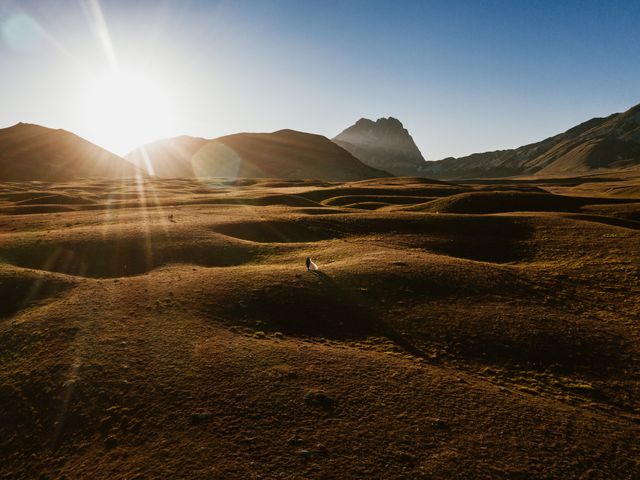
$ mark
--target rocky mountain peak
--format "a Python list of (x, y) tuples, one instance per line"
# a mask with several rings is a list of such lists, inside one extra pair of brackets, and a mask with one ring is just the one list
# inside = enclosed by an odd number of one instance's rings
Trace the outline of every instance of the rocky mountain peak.
[(408, 131), (398, 119), (391, 117), (381, 117), (375, 121), (363, 117), (332, 140), (344, 148), (364, 163), (376, 168), (382, 169), (401, 176), (412, 175), (417, 175), (425, 164), (425, 160)]
[(385, 117), (379, 118), (376, 122), (377, 125), (380, 125), (388, 128), (400, 129), (405, 130), (401, 121), (391, 116), (386, 118)]

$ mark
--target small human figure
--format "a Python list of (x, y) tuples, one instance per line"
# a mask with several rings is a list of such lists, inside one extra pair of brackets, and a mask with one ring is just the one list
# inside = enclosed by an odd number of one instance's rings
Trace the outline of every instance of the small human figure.
[(311, 259), (312, 258), (308, 257), (306, 259), (306, 266), (308, 272), (310, 269)]
[(176, 223), (175, 219), (174, 221), (174, 216), (173, 214), (169, 214), (168, 217), (169, 221), (173, 223)]

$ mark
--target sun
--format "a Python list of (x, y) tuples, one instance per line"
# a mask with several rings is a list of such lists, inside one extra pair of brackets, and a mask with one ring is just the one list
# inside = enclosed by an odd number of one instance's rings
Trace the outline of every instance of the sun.
[(105, 74), (89, 76), (81, 93), (80, 106), (85, 128), (91, 131), (91, 137), (103, 146), (119, 154), (124, 154), (141, 144), (174, 134), (174, 128), (176, 119), (175, 104), (172, 91), (154, 77), (134, 72), (110, 72)]

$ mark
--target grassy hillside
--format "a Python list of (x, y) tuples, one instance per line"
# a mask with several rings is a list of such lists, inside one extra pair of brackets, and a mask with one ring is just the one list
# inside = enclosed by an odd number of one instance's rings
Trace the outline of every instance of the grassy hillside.
[(640, 105), (636, 105), (625, 112), (613, 114), (604, 118), (593, 118), (562, 133), (538, 142), (513, 149), (473, 154), (465, 157), (451, 158), (433, 162), (428, 162), (422, 172), (427, 176), (450, 179), (491, 178), (530, 175), (536, 175), (542, 178), (584, 175), (596, 172), (621, 169), (640, 165)]

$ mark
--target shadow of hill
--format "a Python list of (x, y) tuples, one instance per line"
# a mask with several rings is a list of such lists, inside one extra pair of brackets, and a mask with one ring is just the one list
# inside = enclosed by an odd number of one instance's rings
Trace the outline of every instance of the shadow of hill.
[(341, 298), (342, 303), (350, 305), (357, 318), (361, 319), (365, 318), (369, 319), (367, 323), (368, 330), (360, 331), (360, 335), (364, 337), (371, 335), (381, 336), (386, 338), (394, 343), (409, 354), (422, 358), (426, 358), (426, 354), (405, 337), (395, 330), (379, 316), (373, 312), (373, 309), (355, 297), (347, 290), (340, 286), (333, 278), (322, 271), (318, 270), (313, 272), (321, 281), (325, 285), (334, 292), (336, 297)]
[(263, 243), (294, 243), (315, 242), (335, 238), (342, 236), (341, 232), (336, 229), (332, 229), (326, 222), (289, 220), (289, 221), (272, 220), (270, 221), (249, 221), (230, 223), (215, 226), (213, 229), (215, 232), (239, 239)]
[(152, 236), (92, 238), (42, 243), (25, 243), (0, 249), (0, 257), (14, 265), (34, 269), (83, 277), (102, 278), (109, 278), (139, 275), (164, 265), (172, 263), (182, 263), (222, 267), (243, 264), (256, 257), (260, 253), (248, 246), (221, 244), (214, 241), (186, 242), (161, 235)]
[(411, 215), (401, 216), (384, 214), (373, 217), (356, 213), (347, 215), (334, 215), (321, 218), (315, 217), (308, 217), (286, 220), (256, 221), (244, 221), (217, 225), (212, 228), (215, 232), (239, 239), (262, 243), (304, 243), (361, 236), (382, 235), (393, 236), (394, 240), (405, 246), (430, 250), (440, 254), (473, 260), (500, 263), (521, 260), (527, 257), (528, 253), (525, 241), (531, 237), (533, 230), (530, 220), (524, 217), (514, 217), (501, 216), (483, 217), (467, 215)]
[(43, 274), (39, 272), (19, 271), (2, 271), (0, 274), (0, 306), (0, 318), (10, 317), (32, 303), (38, 301), (57, 295), (73, 287), (73, 282), (62, 278), (58, 278), (50, 274)]
[[(421, 357), (427, 356), (410, 341), (383, 320), (378, 313), (380, 306), (367, 297), (360, 294), (353, 286), (337, 280), (323, 271), (313, 271), (304, 274), (305, 280), (285, 284), (272, 281), (258, 289), (245, 289), (237, 302), (238, 306), (231, 311), (227, 306), (230, 300), (220, 303), (219, 298), (202, 302), (204, 310), (212, 317), (225, 323), (245, 325), (253, 329), (272, 333), (280, 332), (287, 335), (305, 338), (322, 338), (340, 341), (362, 340), (371, 337), (382, 337), (386, 338), (408, 353)], [(267, 283), (263, 279), (257, 281), (262, 284)]]
[(478, 192), (468, 192), (450, 196), (412, 207), (407, 207), (408, 210), (438, 212), (443, 213), (474, 214), (483, 214), (524, 211), (575, 211), (585, 204), (584, 200), (573, 197), (568, 197), (544, 193), (512, 191), (482, 191)]

